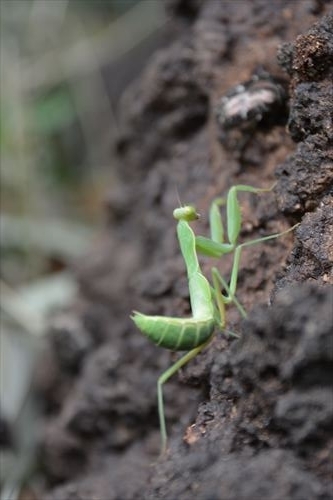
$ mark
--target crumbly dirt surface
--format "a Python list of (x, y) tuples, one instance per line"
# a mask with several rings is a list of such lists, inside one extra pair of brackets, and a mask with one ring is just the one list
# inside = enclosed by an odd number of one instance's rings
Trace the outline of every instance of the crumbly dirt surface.
[[(108, 226), (97, 244), (75, 270), (81, 291), (76, 304), (54, 317), (36, 375), (36, 387), (44, 412), (40, 427), (40, 464), (37, 496), (45, 500), (105, 500), (166, 499), (232, 500), (331, 499), (333, 397), (330, 386), (332, 375), (332, 219), (333, 140), (332, 118), (333, 18), (327, 1), (273, 1), (230, 2), (173, 0), (166, 3), (175, 23), (180, 23), (182, 35), (150, 60), (142, 77), (124, 93), (120, 106), (120, 133), (114, 148), (118, 163), (119, 184), (107, 197)], [(237, 183), (265, 187), (277, 183), (272, 191), (259, 196), (242, 194), (243, 241), (284, 230), (299, 222), (295, 231), (265, 244), (253, 246), (243, 252), (237, 294), (250, 316), (243, 322), (235, 308), (228, 308), (228, 329), (241, 334), (240, 340), (230, 340), (218, 332), (207, 349), (164, 386), (169, 443), (169, 453), (159, 458), (159, 433), (156, 403), (156, 378), (179, 356), (151, 344), (128, 318), (133, 309), (150, 314), (185, 316), (189, 313), (188, 290), (184, 267), (176, 237), (172, 210), (181, 202), (195, 204), (202, 217), (192, 225), (197, 234), (208, 234), (208, 212), (211, 201)], [(287, 95), (284, 114), (265, 111), (265, 119), (243, 124), (227, 132), (231, 140), (223, 143), (216, 111), (221, 98), (233, 87), (264, 71), (281, 84)], [(232, 258), (228, 255), (214, 262), (224, 276), (229, 276)], [(211, 259), (202, 259), (202, 269), (210, 277)]]

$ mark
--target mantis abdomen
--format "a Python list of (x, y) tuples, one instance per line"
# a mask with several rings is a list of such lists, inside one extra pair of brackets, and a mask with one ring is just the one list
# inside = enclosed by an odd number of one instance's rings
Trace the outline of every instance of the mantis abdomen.
[(149, 316), (136, 312), (133, 319), (140, 331), (156, 344), (165, 348), (177, 351), (189, 350), (199, 346), (206, 342), (212, 335), (214, 331), (215, 321), (212, 317), (205, 320), (200, 320), (192, 318), (177, 318), (161, 316)]

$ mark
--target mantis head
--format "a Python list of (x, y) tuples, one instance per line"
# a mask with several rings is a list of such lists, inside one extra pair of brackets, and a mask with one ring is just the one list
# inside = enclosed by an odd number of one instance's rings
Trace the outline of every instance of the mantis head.
[(189, 205), (182, 207), (178, 208), (173, 211), (173, 215), (176, 220), (180, 220), (191, 221), (195, 220), (199, 218), (199, 214), (196, 211), (196, 210), (194, 206)]

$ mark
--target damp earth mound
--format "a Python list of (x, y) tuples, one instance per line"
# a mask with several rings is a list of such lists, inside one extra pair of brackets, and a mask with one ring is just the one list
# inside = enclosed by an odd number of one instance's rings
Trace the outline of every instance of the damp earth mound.
[[(333, 18), (327, 1), (230, 2), (173, 0), (165, 3), (174, 24), (178, 24), (178, 36), (153, 56), (139, 80), (126, 90), (120, 103), (120, 131), (115, 146), (119, 183), (107, 196), (108, 224), (103, 238), (75, 268), (80, 294), (76, 304), (53, 319), (36, 379), (36, 388), (44, 410), (40, 441), (41, 497), (45, 500), (103, 500), (166, 499), (234, 500), (330, 499), (332, 396), (330, 385), (332, 377), (332, 204)], [(243, 254), (237, 294), (250, 316), (243, 322), (234, 308), (228, 309), (228, 328), (241, 334), (239, 341), (227, 339), (221, 331), (204, 351), (165, 386), (165, 401), (169, 440), (169, 453), (159, 459), (159, 433), (156, 403), (156, 379), (175, 359), (174, 354), (155, 346), (142, 336), (128, 317), (132, 310), (183, 317), (190, 314), (185, 270), (177, 242), (172, 211), (178, 205), (177, 190), (183, 203), (194, 203), (202, 216), (195, 226), (200, 234), (207, 234), (209, 204), (236, 183), (265, 187), (277, 182), (272, 192), (257, 196), (242, 195), (244, 241), (281, 231), (298, 222), (298, 229), (282, 238), (252, 247)], [(224, 107), (241, 89), (248, 105), (246, 114)], [(232, 256), (226, 256), (216, 264), (227, 277), (232, 265)], [(209, 277), (210, 260), (202, 260), (203, 272)]]

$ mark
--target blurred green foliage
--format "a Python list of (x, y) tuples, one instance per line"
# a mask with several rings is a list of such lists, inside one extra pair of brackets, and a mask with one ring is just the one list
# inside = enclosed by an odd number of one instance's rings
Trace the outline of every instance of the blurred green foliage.
[[(43, 219), (51, 224), (83, 223), (94, 228), (102, 220), (107, 187), (116, 184), (116, 176), (113, 171), (112, 143), (117, 133), (117, 120), (113, 104), (119, 100), (119, 94), (111, 87), (117, 62), (145, 40), (147, 33), (154, 34), (165, 22), (163, 8), (159, 2), (131, 0), (26, 0), (0, 1), (0, 61), (1, 65), (0, 126), (1, 167), (0, 175), (1, 211), (8, 221), (21, 216), (21, 248), (13, 253), (15, 264), (22, 256), (22, 278), (31, 277), (31, 269), (50, 269), (49, 265), (31, 266), (36, 256), (27, 237), (27, 230), (23, 231), (25, 221)], [(120, 80), (118, 93), (129, 82)], [(131, 58), (127, 57), (126, 64), (131, 66)], [(122, 66), (120, 74), (128, 74)], [(8, 249), (6, 245), (6, 259), (8, 263)], [(105, 80), (108, 67), (109, 81)], [(142, 65), (147, 61), (144, 54)], [(15, 284), (19, 273), (15, 273)]]
[[(29, 390), (31, 381), (34, 350), (47, 327), (49, 311), (71, 305), (77, 291), (75, 278), (66, 269), (69, 262), (80, 258), (91, 246), (104, 212), (103, 201), (108, 187), (118, 182), (113, 171), (112, 141), (118, 131), (113, 101), (119, 101), (119, 94), (145, 63), (147, 53), (141, 52), (139, 59), (133, 53), (147, 37), (147, 33), (153, 35), (166, 23), (160, 0), (0, 0), (0, 143), (1, 155), (0, 188), (1, 192), (0, 243), (1, 254), (0, 281), (0, 299), (1, 317), (0, 339), (4, 361), (1, 365), (0, 415), (14, 436), (15, 448), (6, 448), (0, 474), (0, 498), (23, 499), (22, 486), (27, 482), (34, 460), (35, 436), (33, 430), (38, 420), (30, 410)], [(118, 81), (118, 95), (112, 87), (116, 64), (125, 56), (126, 70), (119, 73), (131, 76)]]
[(32, 123), (34, 124), (36, 132), (42, 134), (52, 134), (65, 127), (74, 121), (76, 117), (76, 113), (69, 90), (65, 87), (61, 87), (39, 98), (33, 103), (32, 111), (33, 117)]

